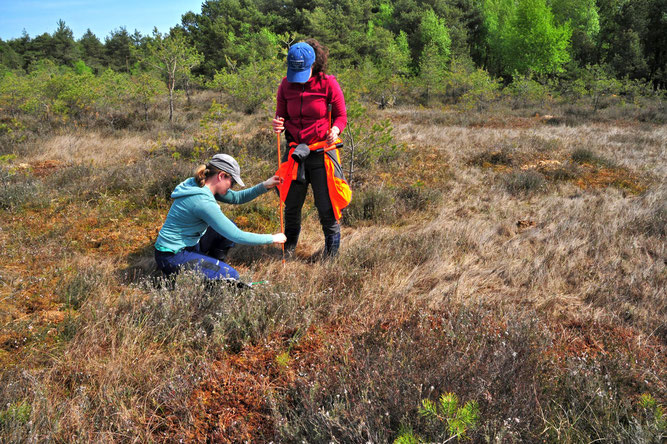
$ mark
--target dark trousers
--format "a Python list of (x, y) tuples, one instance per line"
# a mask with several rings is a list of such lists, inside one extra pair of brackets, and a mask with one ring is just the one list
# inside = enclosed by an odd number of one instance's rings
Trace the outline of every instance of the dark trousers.
[(308, 184), (312, 185), (314, 200), (318, 213), (324, 236), (331, 236), (340, 233), (340, 226), (335, 218), (328, 190), (326, 169), (324, 163), (324, 153), (312, 153), (304, 160), (305, 182), (292, 181), (285, 202), (285, 234), (287, 238), (286, 248), (295, 246), (300, 232), (302, 208), (306, 197)]
[(183, 268), (195, 269), (202, 273), (209, 279), (213, 280), (222, 279), (239, 279), (239, 273), (232, 267), (223, 261), (224, 257), (229, 249), (235, 245), (232, 241), (221, 235), (209, 227), (198, 243), (191, 247), (187, 247), (177, 253), (163, 252), (155, 249), (155, 258), (158, 268), (167, 276), (177, 272)]

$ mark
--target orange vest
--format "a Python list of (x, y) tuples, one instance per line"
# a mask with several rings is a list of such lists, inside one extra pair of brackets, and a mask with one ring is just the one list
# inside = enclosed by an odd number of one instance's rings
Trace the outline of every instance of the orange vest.
[[(352, 194), (350, 187), (343, 177), (339, 152), (335, 144), (342, 143), (341, 139), (337, 139), (333, 145), (329, 146), (326, 141), (315, 143), (309, 146), (310, 151), (324, 150), (324, 163), (327, 176), (328, 191), (336, 220), (340, 220), (342, 213), (342, 209), (348, 206), (351, 200)], [(287, 160), (283, 162), (276, 173), (283, 180), (282, 184), (278, 185), (278, 189), (281, 201), (285, 202), (291, 183), (296, 178), (298, 163), (292, 158), (292, 154), (297, 144), (291, 142)]]

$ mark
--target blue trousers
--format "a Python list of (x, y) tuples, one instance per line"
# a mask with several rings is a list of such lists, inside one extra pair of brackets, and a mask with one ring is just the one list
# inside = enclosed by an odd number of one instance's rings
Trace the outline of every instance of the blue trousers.
[(182, 269), (195, 269), (202, 273), (206, 278), (211, 280), (224, 279), (230, 279), (239, 280), (239, 274), (234, 268), (214, 256), (220, 256), (225, 254), (235, 244), (209, 227), (204, 235), (197, 244), (191, 247), (187, 247), (177, 253), (163, 252), (155, 249), (155, 259), (158, 267), (164, 274), (168, 276), (178, 272)]

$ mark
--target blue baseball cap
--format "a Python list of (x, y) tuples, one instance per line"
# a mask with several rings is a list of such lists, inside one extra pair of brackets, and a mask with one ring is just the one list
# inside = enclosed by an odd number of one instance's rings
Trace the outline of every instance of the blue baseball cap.
[(316, 58), (314, 49), (311, 46), (304, 42), (300, 42), (290, 47), (287, 57), (287, 79), (289, 82), (300, 83), (306, 83), (310, 77), (310, 69)]

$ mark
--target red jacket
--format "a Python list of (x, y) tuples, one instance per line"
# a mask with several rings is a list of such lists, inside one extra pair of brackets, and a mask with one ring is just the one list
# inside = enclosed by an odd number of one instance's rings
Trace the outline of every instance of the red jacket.
[(284, 77), (278, 90), (277, 97), (276, 117), (281, 117), (285, 119), (284, 126), (294, 142), (310, 144), (326, 139), (326, 134), (329, 128), (329, 121), (327, 105), (332, 103), (332, 126), (337, 126), (342, 133), (347, 123), (346, 107), (342, 91), (334, 76), (318, 73), (310, 78), (305, 84), (291, 83)]

